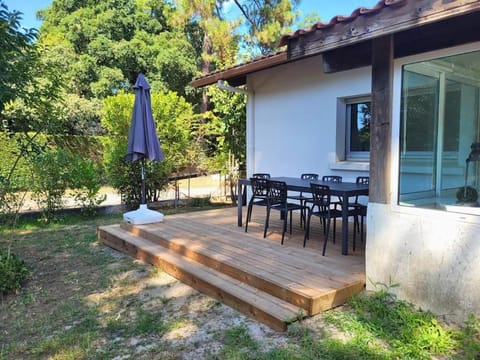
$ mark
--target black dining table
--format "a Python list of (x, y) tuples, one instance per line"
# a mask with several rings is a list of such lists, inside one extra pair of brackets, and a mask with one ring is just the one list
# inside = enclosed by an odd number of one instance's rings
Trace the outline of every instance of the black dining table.
[[(348, 255), (348, 208), (349, 198), (359, 195), (369, 195), (369, 185), (362, 184), (358, 184), (355, 182), (342, 182), (340, 183), (326, 182), (319, 180), (304, 180), (300, 178), (292, 177), (273, 177), (269, 180), (281, 181), (286, 182), (288, 190), (307, 193), (311, 192), (310, 187), (310, 183), (315, 183), (329, 186), (332, 195), (339, 196), (342, 201), (342, 255)], [(238, 217), (238, 226), (242, 227), (243, 192), (244, 193), (246, 186), (250, 185), (250, 179), (240, 179), (238, 182), (238, 209), (237, 213)]]

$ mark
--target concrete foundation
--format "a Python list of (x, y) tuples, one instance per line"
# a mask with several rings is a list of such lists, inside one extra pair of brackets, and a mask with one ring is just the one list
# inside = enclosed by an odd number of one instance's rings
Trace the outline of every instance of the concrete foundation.
[(366, 267), (367, 289), (374, 290), (378, 284), (396, 284), (400, 286), (389, 289), (400, 298), (410, 302), (423, 309), (457, 322), (463, 322), (471, 314), (480, 315), (480, 222), (478, 216), (458, 214), (437, 210), (417, 209), (369, 203), (368, 214), (368, 230), (366, 248)]

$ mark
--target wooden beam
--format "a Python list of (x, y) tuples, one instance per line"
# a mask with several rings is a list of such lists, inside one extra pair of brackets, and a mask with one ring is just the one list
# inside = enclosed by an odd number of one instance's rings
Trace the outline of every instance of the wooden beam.
[(337, 21), (334, 25), (310, 31), (298, 36), (293, 36), (287, 39), (288, 47), (288, 59), (293, 60), (322, 53), (333, 49), (351, 45), (360, 42), (411, 29), (458, 16), (480, 11), (480, 1), (476, 0), (407, 0), (402, 2), (394, 2), (395, 5), (386, 5), (377, 13), (360, 15), (347, 21)]
[(369, 201), (382, 204), (388, 204), (390, 201), (390, 184), (391, 144), (392, 128), (391, 124), (392, 116), (393, 69), (394, 60), (393, 53), (394, 47), (392, 34), (372, 40), (372, 105), (370, 149), (370, 174), (371, 182), (369, 196)]
[(431, 24), (394, 34), (395, 50), (394, 54), (395, 58), (399, 58), (416, 54), (457, 46), (478, 41), (480, 41), (480, 12), (476, 12), (459, 17), (455, 17)]
[(323, 69), (324, 73), (331, 73), (348, 70), (364, 66), (368, 66), (371, 65), (371, 41), (366, 41), (354, 45), (328, 51), (322, 54), (323, 58)]
[[(452, 47), (469, 43), (480, 41), (480, 12), (476, 12), (459, 17), (456, 17), (404, 31), (394, 34), (394, 57), (395, 59), (416, 54)], [(348, 46), (328, 51), (322, 54), (323, 58), (323, 69), (325, 73), (332, 73), (371, 65), (371, 40), (368, 40)]]

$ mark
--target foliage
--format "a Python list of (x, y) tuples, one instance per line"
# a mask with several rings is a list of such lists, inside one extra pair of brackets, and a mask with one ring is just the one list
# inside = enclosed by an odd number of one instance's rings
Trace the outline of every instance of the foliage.
[[(0, 132), (0, 157), (2, 160), (0, 163), (0, 182), (3, 187), (8, 187), (10, 191), (16, 192), (17, 191), (24, 190), (30, 182), (31, 176), (31, 171), (28, 163), (24, 157), (22, 157), (22, 136), (11, 136), (4, 132)], [(16, 171), (12, 172), (12, 167), (16, 167)]]
[(214, 87), (209, 88), (209, 98), (214, 106), (212, 112), (217, 118), (216, 122), (218, 131), (216, 140), (218, 152), (228, 155), (229, 153), (234, 155), (235, 158), (244, 168), (246, 157), (246, 95), (238, 93), (227, 92)]
[[(152, 93), (151, 98), (153, 115), (165, 160), (160, 163), (146, 161), (146, 193), (148, 201), (159, 201), (160, 191), (168, 184), (168, 178), (174, 173), (180, 173), (196, 171), (204, 161), (201, 157), (202, 152), (191, 135), (197, 133), (195, 117), (190, 106), (185, 100), (174, 93)], [(139, 162), (126, 162), (125, 158), (128, 135), (134, 99), (134, 94), (119, 94), (108, 98), (104, 101), (104, 112), (102, 123), (109, 135), (105, 140), (104, 162), (110, 184), (121, 192), (124, 201), (128, 207), (136, 207), (140, 201), (140, 195), (141, 183)]]
[(152, 81), (152, 88), (159, 90), (169, 90), (176, 91), (183, 96), (189, 96), (188, 85), (196, 71), (196, 54), (192, 46), (182, 31), (173, 30), (168, 23), (172, 9), (168, 1), (162, 1), (108, 0), (100, 2), (78, 2), (73, 6), (69, 0), (54, 0), (48, 8), (40, 12), (43, 19), (40, 41), (48, 41), (49, 38), (56, 37), (63, 46), (72, 49), (73, 57), (66, 58), (70, 65), (67, 76), (70, 80), (67, 91), (88, 99), (101, 99), (115, 94), (122, 90), (127, 90), (134, 84), (138, 73), (145, 73)]
[(209, 97), (213, 105), (213, 115), (209, 126), (211, 130), (210, 134), (211, 148), (216, 149), (211, 157), (213, 164), (211, 167), (220, 170), (222, 174), (227, 175), (230, 189), (230, 194), (231, 198), (235, 203), (237, 185), (237, 181), (241, 175), (243, 169), (245, 169), (246, 155), (246, 95), (224, 91), (213, 87), (208, 89)]
[(480, 318), (471, 315), (465, 323), (465, 325), (462, 331), (458, 332), (457, 337), (459, 343), (459, 347), (458, 358), (469, 359), (480, 359)]
[(45, 221), (49, 222), (56, 219), (58, 210), (62, 209), (64, 205), (63, 201), (63, 197), (69, 185), (70, 173), (70, 165), (72, 162), (72, 156), (70, 152), (62, 149), (48, 149), (43, 152), (38, 154), (32, 158), (33, 181), (31, 189), (35, 200), (42, 211)]
[(353, 335), (352, 342), (365, 349), (371, 348), (374, 352), (387, 354), (383, 350), (384, 342), (390, 349), (387, 357), (402, 358), (428, 359), (432, 356), (451, 354), (456, 345), (455, 332), (441, 324), (431, 313), (417, 310), (409, 303), (395, 299), (393, 295), (384, 290), (380, 290), (371, 295), (364, 293), (354, 297), (349, 303), (352, 308), (350, 312), (333, 312), (329, 314), (328, 321), (343, 330)]
[[(21, 133), (25, 134), (25, 142), (28, 142), (27, 132), (32, 132), (36, 133), (40, 132), (52, 134), (59, 133), (66, 133), (69, 125), (65, 115), (64, 107), (60, 100), (65, 79), (63, 69), (59, 66), (64, 60), (60, 58), (54, 58), (47, 56), (48, 52), (48, 48), (35, 42), (35, 50), (37, 57), (30, 59), (28, 73), (29, 81), (24, 84), (21, 90), (17, 92), (16, 97), (7, 102), (1, 104), (1, 109), (0, 118), (2, 118), (3, 131), (10, 133)], [(18, 84), (14, 84), (13, 88), (18, 88)]]
[(10, 12), (2, 0), (0, 3), (0, 69), (2, 69), (2, 75), (0, 78), (0, 112), (3, 108), (4, 104), (14, 99), (22, 94), (26, 86), (31, 83), (32, 79), (31, 73), (33, 64), (37, 61), (37, 53), (33, 42), (37, 37), (37, 33), (35, 29), (30, 29), (23, 31), (20, 24), (21, 17), (21, 13), (17, 11)]
[(102, 180), (96, 166), (93, 160), (89, 159), (84, 159), (78, 156), (73, 155), (69, 166), (71, 170), (69, 178), (69, 186), (73, 189), (75, 201), (80, 205), (82, 214), (88, 217), (96, 215), (97, 209), (100, 204), (106, 200), (106, 195), (98, 195), (102, 184)]
[(0, 222), (12, 228), (14, 227), (17, 222), (20, 210), (22, 207), (24, 202), (25, 194), (18, 191), (18, 190), (11, 186), (10, 182), (5, 178), (0, 178)]
[(292, 31), (291, 27), (297, 19), (300, 14), (294, 9), (298, 6), (299, 0), (280, 0), (244, 1), (236, 0), (235, 2), (240, 9), (245, 18), (248, 30), (248, 34), (243, 38), (247, 48), (254, 49), (258, 48), (261, 54), (266, 54), (278, 49), (281, 36)]
[(26, 264), (22, 259), (13, 253), (9, 251), (4, 251), (0, 250), (0, 294), (6, 294), (19, 289), (30, 273)]

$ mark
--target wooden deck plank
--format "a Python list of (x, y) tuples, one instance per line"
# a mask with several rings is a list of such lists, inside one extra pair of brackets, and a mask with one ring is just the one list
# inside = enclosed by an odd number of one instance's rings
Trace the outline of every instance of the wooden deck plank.
[[(177, 224), (171, 222), (169, 226), (177, 228), (177, 232), (182, 230), (180, 228), (190, 227), (190, 231), (185, 232), (191, 236), (194, 236), (195, 240), (201, 240), (197, 233), (197, 229), (202, 232), (206, 231), (213, 232), (217, 237), (216, 241), (212, 242), (210, 238), (206, 238), (207, 244), (203, 243), (198, 246), (203, 246), (206, 250), (210, 246), (209, 243), (214, 247), (228, 237), (229, 243), (221, 244), (218, 253), (222, 253), (222, 250), (230, 246), (238, 246), (240, 253), (236, 253), (244, 260), (250, 259), (258, 264), (258, 257), (258, 250), (262, 256), (268, 255), (267, 259), (275, 259), (270, 262), (270, 267), (277, 275), (286, 270), (291, 276), (297, 276), (297, 278), (291, 281), (298, 282), (298, 276), (303, 277), (307, 281), (311, 281), (319, 276), (326, 276), (322, 281), (328, 283), (328, 277), (335, 277), (335, 282), (339, 281), (349, 283), (351, 280), (351, 271), (345, 271), (345, 265), (340, 266), (334, 261), (327, 257), (321, 257), (321, 253), (314, 257), (322, 261), (312, 261), (312, 254), (298, 249), (284, 248), (275, 243), (266, 245), (266, 242), (262, 239), (254, 239), (254, 242), (244, 242), (238, 245), (234, 245), (235, 239), (231, 232), (223, 233), (224, 237), (219, 237), (215, 229), (204, 230), (196, 224), (190, 221), (189, 225)], [(245, 250), (248, 247), (256, 247), (257, 251)], [(161, 232), (165, 229), (160, 226), (157, 231)], [(318, 275), (314, 277), (309, 276), (313, 273)], [(185, 241), (194, 241), (192, 238)], [(342, 279), (342, 272), (343, 274), (346, 279)], [(308, 253), (308, 258), (303, 257)], [(211, 251), (216, 252), (213, 247)], [(360, 277), (364, 276), (362, 271)], [(351, 269), (352, 265), (346, 268)], [(295, 253), (292, 258), (293, 251)]]
[[(230, 247), (229, 244), (218, 245), (218, 241), (215, 241), (211, 238), (203, 239), (209, 243), (206, 244), (198, 239), (187, 239), (189, 250), (200, 252), (224, 264), (229, 264), (236, 267), (245, 267), (251, 269), (252, 272), (258, 275), (263, 274), (270, 279), (276, 279), (277, 282), (282, 283), (288, 282), (293, 287), (303, 288), (308, 287), (324, 287), (318, 291), (325, 291), (351, 282), (351, 276), (347, 279), (341, 279), (342, 275), (327, 268), (322, 269), (315, 274), (309, 269), (307, 264), (292, 267), (290, 263), (299, 259), (289, 257), (283, 262), (279, 260), (278, 253), (283, 251), (283, 248), (276, 249), (274, 255), (272, 252), (269, 257), (264, 251), (250, 251), (247, 249), (238, 249)], [(186, 243), (180, 240), (168, 240), (181, 242), (184, 247)], [(165, 228), (162, 233), (162, 237), (165, 236)]]
[[(155, 242), (164, 245), (166, 243), (169, 248), (205, 265), (213, 268), (237, 279), (248, 283), (301, 307), (308, 311), (312, 308), (312, 299), (320, 294), (318, 290), (304, 287), (298, 288), (299, 284), (293, 284), (288, 281), (282, 283), (278, 277), (273, 277), (269, 274), (265, 274), (263, 270), (255, 273), (256, 269), (252, 269), (251, 265), (240, 262), (230, 263), (221, 259), (217, 261), (214, 260), (211, 254), (203, 255), (201, 251), (196, 250), (193, 245), (186, 247), (173, 245), (166, 240), (157, 238)], [(154, 239), (155, 235), (144, 230), (141, 230), (136, 233), (150, 240)]]
[[(257, 247), (258, 250), (270, 252), (267, 258), (272, 259), (271, 268), (281, 269), (272, 272), (277, 275), (290, 266), (295, 266), (290, 272), (290, 276), (296, 276), (296, 279), (290, 279), (292, 283), (299, 282), (303, 285), (318, 286), (318, 281), (324, 285), (328, 284), (330, 278), (335, 278), (335, 282), (339, 281), (348, 284), (352, 284), (352, 275), (358, 275), (354, 281), (364, 281), (364, 267), (363, 256), (360, 263), (357, 256), (330, 256), (322, 257), (319, 251), (312, 254), (311, 249), (304, 249), (293, 246), (285, 249), (275, 242), (268, 242), (267, 246), (264, 240), (253, 237), (254, 242), (243, 242), (239, 245), (243, 251), (245, 247)], [(223, 239), (227, 239), (231, 243), (235, 242), (236, 237), (240, 237), (240, 241), (246, 237), (243, 231), (238, 231), (239, 227), (234, 227), (237, 233), (235, 237), (232, 233), (232, 228), (225, 230), (223, 224), (221, 228), (212, 230), (212, 225), (201, 217), (187, 220), (182, 216), (169, 219), (168, 225), (175, 228), (175, 218), (179, 223), (177, 231), (182, 232), (188, 223), (191, 226), (190, 231), (184, 231), (187, 237), (184, 242), (194, 242), (202, 237), (198, 234), (207, 231), (213, 231), (216, 236), (215, 243), (220, 243)], [(164, 224), (156, 225), (159, 232), (164, 232), (166, 228)], [(221, 214), (217, 214), (211, 219), (218, 219), (222, 218)], [(357, 262), (353, 263), (344, 264), (351, 259)], [(254, 259), (256, 263), (264, 261), (261, 259)], [(207, 224), (208, 230), (203, 229), (205, 223)], [(208, 246), (203, 243), (200, 246), (207, 248)], [(242, 255), (236, 258), (245, 260)], [(249, 250), (253, 255), (258, 252)], [(292, 259), (290, 252), (295, 254)], [(176, 236), (175, 241), (181, 241)], [(217, 253), (222, 253), (222, 249), (220, 249)], [(342, 263), (337, 263), (340, 258)], [(302, 284), (301, 278), (305, 279)], [(210, 238), (206, 241), (212, 242)], [(247, 259), (250, 255), (245, 256)], [(199, 219), (199, 223), (195, 222)], [(222, 234), (225, 236), (218, 236)]]
[[(265, 272), (269, 273), (272, 278), (277, 277), (280, 282), (288, 281), (292, 283), (297, 283), (299, 287), (312, 286), (318, 286), (322, 285), (332, 288), (338, 287), (339, 283), (342, 283), (340, 271), (336, 272), (332, 269), (326, 268), (316, 269), (319, 271), (315, 277), (310, 276), (314, 271), (309, 265), (297, 256), (293, 257), (288, 255), (283, 258), (279, 255), (285, 250), (281, 248), (270, 251), (260, 246), (256, 251), (251, 251), (246, 245), (242, 249), (233, 247), (228, 243), (220, 245), (221, 239), (215, 239), (215, 241), (210, 237), (201, 237), (196, 233), (192, 239), (180, 238), (174, 239), (168, 236), (168, 230), (164, 227), (159, 236), (173, 242), (186, 246), (191, 250), (201, 252), (218, 260), (226, 263), (249, 266), (256, 270), (257, 274)], [(142, 227), (143, 230), (149, 231), (148, 228)], [(335, 279), (327, 277), (336, 275)], [(179, 233), (180, 229), (172, 231)], [(316, 279), (321, 276), (320, 282)], [(270, 272), (265, 270), (265, 268), (270, 269)], [(268, 263), (268, 267), (262, 266)], [(170, 229), (175, 226), (169, 225)], [(158, 230), (153, 232), (158, 234)]]

